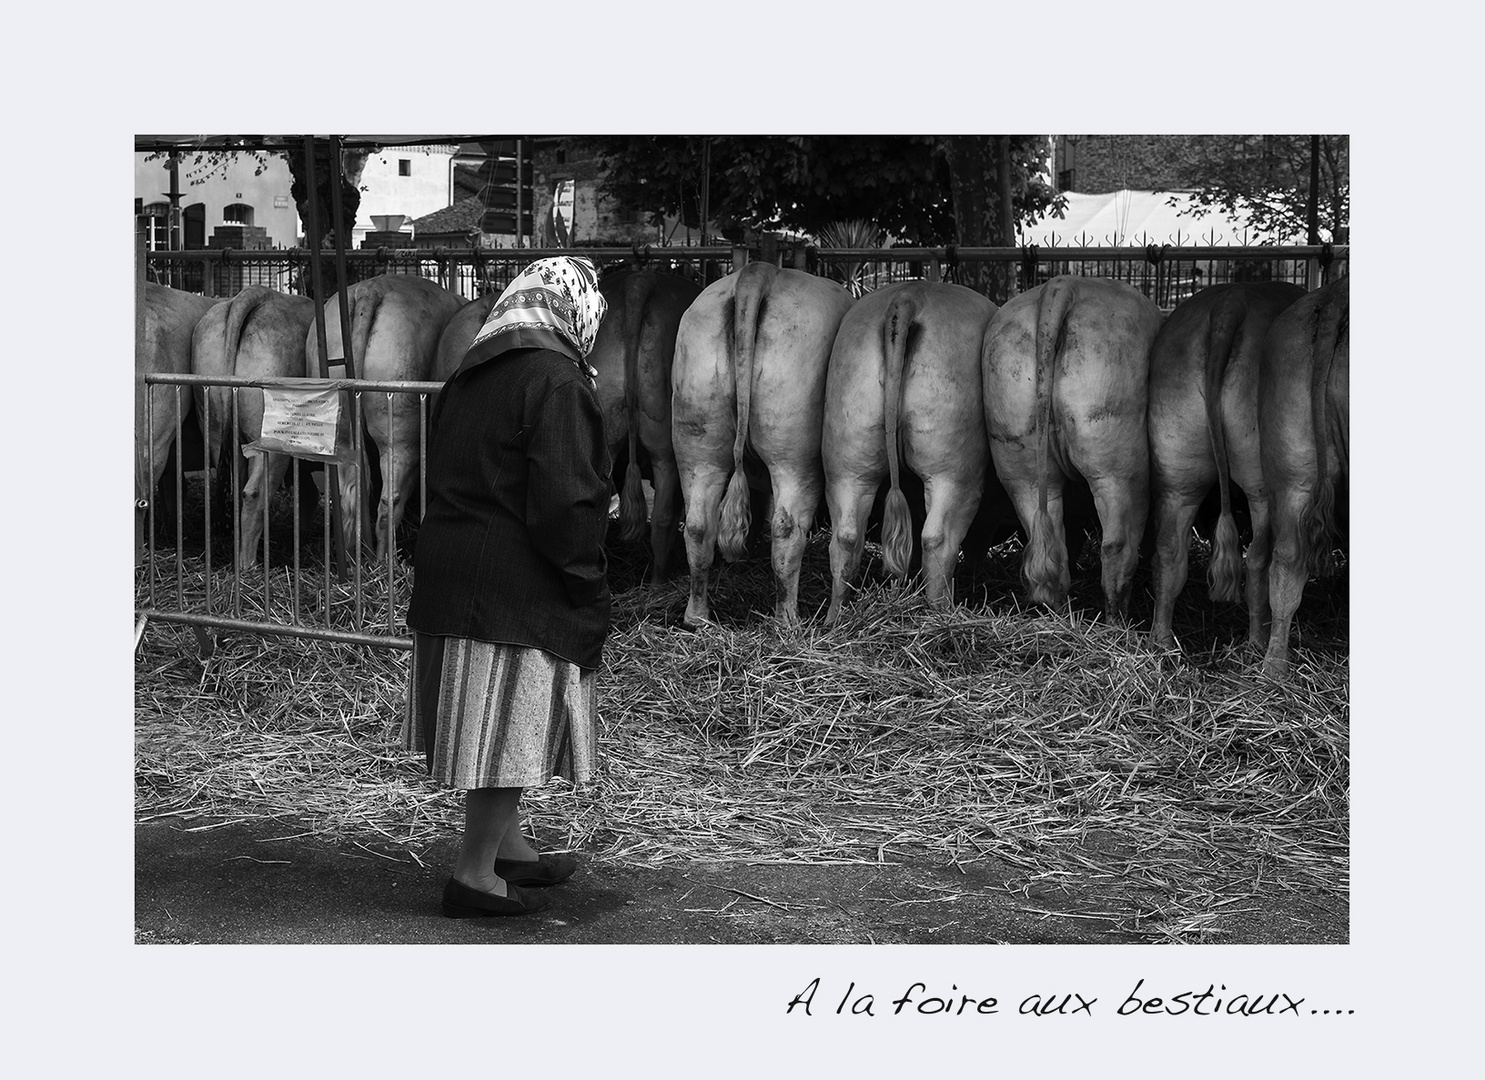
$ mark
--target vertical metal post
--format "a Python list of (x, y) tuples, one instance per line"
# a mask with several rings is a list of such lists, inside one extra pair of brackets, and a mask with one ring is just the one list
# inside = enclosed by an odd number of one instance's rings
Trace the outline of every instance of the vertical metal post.
[[(320, 248), (321, 238), (318, 210), (318, 194), (315, 181), (314, 136), (305, 135), (304, 151), (309, 192), (307, 229), (309, 233), (311, 279), (316, 307), (315, 315), (318, 349), (318, 372), (320, 378), (329, 379), (328, 348), (324, 318), (323, 278)], [(339, 467), (328, 462), (325, 467), (325, 495), (333, 524), (334, 548), (333, 561), (337, 581), (344, 582), (346, 578), (347, 560), (338, 481)]]
[[(355, 506), (363, 506), (368, 500), (369, 486), (366, 482), (365, 419), (361, 391), (352, 391), (353, 404), (351, 437), (357, 463), (354, 476)], [(359, 633), (363, 628), (362, 612), (363, 608), (362, 567), (361, 553), (363, 548), (363, 524), (367, 514), (360, 512), (354, 517), (351, 541), (357, 557), (353, 561), (354, 627)]]
[(184, 610), (183, 527), (184, 499), (183, 480), (184, 469), (182, 428), (183, 424), (183, 411), (181, 401), (183, 387), (177, 384), (172, 387), (175, 401), (174, 426), (176, 468), (175, 469), (176, 503), (175, 509), (176, 539), (175, 561), (177, 577), (177, 601), (180, 608)]
[[(169, 152), (167, 168), (170, 180), (167, 196), (169, 202), (168, 249), (172, 252), (178, 252), (183, 249), (178, 171), (178, 152), (173, 150)], [(168, 281), (172, 287), (181, 288), (181, 268), (179, 260), (171, 259)]]
[[(136, 421), (136, 447), (140, 438), (145, 438), (151, 447), (147, 454), (145, 483), (152, 483), (152, 433), (149, 414), (149, 397), (151, 390), (139, 370), (145, 347), (145, 323), (146, 281), (148, 250), (148, 219), (139, 215), (136, 219), (135, 249), (136, 265), (135, 281)], [(135, 567), (142, 563), (144, 552), (145, 513), (153, 494), (152, 490), (139, 490), (141, 485), (137, 483), (135, 495)], [(139, 473), (138, 454), (136, 450), (136, 478)], [(142, 421), (145, 425), (142, 431), (137, 428)]]
[(151, 387), (146, 382), (144, 399), (145, 415), (146, 449), (146, 482), (150, 484), (148, 495), (148, 514), (145, 524), (145, 540), (148, 550), (148, 566), (149, 602), (151, 607), (157, 606), (156, 592), (155, 545), (154, 539), (156, 516), (154, 501), (154, 450), (153, 427), (154, 405)]
[(342, 191), (343, 174), (341, 145), (339, 136), (331, 136), (330, 143), (334, 165), (331, 180), (331, 206), (335, 221), (332, 232), (335, 264), (337, 274), (339, 310), (342, 338), (342, 348), (347, 378), (356, 378), (356, 369), (352, 354), (350, 323), (347, 289), (346, 243), (344, 233)]
[[(388, 633), (394, 633), (394, 565), (396, 557), (396, 542), (392, 521), (393, 516), (390, 512), (387, 516), (388, 533), (386, 537), (385, 568), (387, 595), (386, 604)], [(386, 467), (383, 477), (383, 492), (389, 507), (396, 507), (396, 501), (403, 494), (392, 486), (398, 474), (397, 470), (396, 443), (389, 440)], [(392, 430), (393, 424), (392, 412), (394, 395), (390, 390), (386, 394), (387, 420), (388, 430)]]
[(524, 246), (523, 239), (523, 215), (524, 205), (523, 192), (524, 170), (523, 141), (520, 137), (515, 142), (515, 165), (516, 169), (515, 186), (515, 247), (520, 248)]
[(231, 560), (233, 571), (231, 576), (233, 599), (232, 613), (234, 618), (241, 618), (241, 580), (243, 569), (239, 558), (241, 543), (241, 486), (240, 467), (241, 451), (239, 433), (240, 414), (239, 409), (239, 388), (235, 386), (231, 388), (231, 426), (224, 443), (229, 449), (231, 465), (231, 485), (232, 553)]
[(209, 614), (212, 609), (212, 516), (211, 511), (212, 489), (212, 469), (220, 464), (211, 460), (211, 386), (204, 386), (202, 390), (201, 405), (205, 463), (203, 491), (204, 499), (204, 567), (205, 609)]

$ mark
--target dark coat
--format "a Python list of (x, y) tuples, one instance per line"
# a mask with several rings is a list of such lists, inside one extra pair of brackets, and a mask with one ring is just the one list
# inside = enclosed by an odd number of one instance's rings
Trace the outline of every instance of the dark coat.
[(488, 359), (470, 357), (442, 391), (430, 429), (427, 466), (428, 502), (417, 540), (414, 587), (406, 623), (419, 632), (540, 648), (588, 670), (599, 667), (611, 613), (603, 546), (610, 494), (608, 453), (596, 393), (571, 358), (550, 349), (519, 348)]

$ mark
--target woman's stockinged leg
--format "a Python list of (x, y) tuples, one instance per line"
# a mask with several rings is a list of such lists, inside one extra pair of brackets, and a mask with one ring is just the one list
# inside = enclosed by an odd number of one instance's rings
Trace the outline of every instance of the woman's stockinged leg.
[(466, 792), (465, 811), (465, 826), (460, 850), (453, 876), (459, 882), (471, 888), (501, 896), (507, 896), (506, 882), (493, 871), (494, 862), (508, 846), (502, 843), (509, 831), (519, 835), (518, 803), (522, 788), (479, 788)]
[(539, 854), (526, 837), (522, 828), (521, 816), (518, 811), (511, 825), (504, 834), (499, 847), (498, 859), (521, 862), (535, 861), (539, 858)]

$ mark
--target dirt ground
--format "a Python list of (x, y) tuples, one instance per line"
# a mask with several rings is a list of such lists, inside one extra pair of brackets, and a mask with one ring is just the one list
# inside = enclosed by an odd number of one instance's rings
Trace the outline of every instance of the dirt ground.
[[(1029, 881), (1013, 867), (982, 863), (961, 867), (921, 865), (767, 865), (692, 863), (647, 867), (582, 859), (576, 877), (553, 890), (551, 907), (532, 917), (450, 921), (439, 912), (439, 897), (455, 852), (451, 840), (427, 851), (423, 866), (374, 839), (297, 837), (291, 823), (182, 823), (166, 819), (136, 826), (136, 942), (141, 943), (226, 943), (865, 944), (909, 943), (978, 944), (1138, 943), (1162, 940), (1159, 897), (1106, 880)], [(1350, 914), (1343, 898), (1271, 887), (1234, 903), (1214, 897), (1200, 939), (1221, 943), (1346, 943)]]

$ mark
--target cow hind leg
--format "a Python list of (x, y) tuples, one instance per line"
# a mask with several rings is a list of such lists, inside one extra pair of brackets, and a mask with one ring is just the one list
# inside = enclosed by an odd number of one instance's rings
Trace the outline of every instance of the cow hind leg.
[(1106, 617), (1115, 625), (1127, 625), (1129, 601), (1134, 575), (1138, 564), (1140, 543), (1148, 510), (1148, 491), (1138, 483), (1103, 479), (1090, 483), (1102, 531), (1100, 551), (1102, 588), (1104, 592)]
[(797, 626), (800, 621), (798, 613), (798, 588), (800, 571), (807, 539), (821, 494), (823, 478), (774, 477), (774, 497), (770, 523), (772, 543), (772, 566), (777, 587), (776, 618), (788, 626)]
[(865, 542), (866, 527), (880, 478), (869, 476), (858, 476), (829, 484), (826, 497), (831, 526), (829, 556), (832, 575), (832, 594), (825, 621), (828, 627), (838, 623), (846, 594), (859, 569)]
[(291, 460), (283, 454), (253, 453), (248, 466), (247, 480), (243, 488), (240, 505), (239, 550), (240, 566), (253, 566), (258, 559), (260, 545), (264, 532), (264, 518), (270, 507), (273, 494), (282, 483)]
[(376, 558), (379, 563), (384, 563), (395, 555), (396, 532), (405, 513), (409, 498), (413, 491), (417, 468), (417, 463), (414, 455), (405, 451), (394, 461), (388, 461), (379, 502), (376, 529)]
[(652, 460), (652, 476), (654, 500), (651, 516), (651, 560), (646, 579), (649, 584), (660, 584), (668, 580), (680, 507), (680, 487), (678, 471), (673, 458), (656, 455)]
[(929, 478), (925, 487), (926, 513), (921, 535), (922, 564), (927, 600), (936, 607), (949, 608), (953, 603), (953, 580), (961, 545), (979, 506), (981, 486), (953, 477), (939, 477)]
[(691, 473), (684, 481), (686, 511), (685, 544), (690, 575), (689, 595), (683, 621), (687, 627), (712, 623), (708, 594), (708, 577), (714, 559), (720, 523), (720, 507), (728, 476), (726, 471), (714, 467)]
[(1271, 623), (1264, 665), (1265, 674), (1278, 681), (1288, 677), (1290, 665), (1289, 634), (1292, 620), (1301, 600), (1308, 573), (1308, 557), (1302, 525), (1306, 499), (1303, 493), (1291, 491), (1286, 493), (1275, 492), (1272, 513), (1273, 544), (1268, 576)]
[(1202, 493), (1189, 491), (1162, 491), (1156, 500), (1154, 568), (1155, 602), (1151, 636), (1154, 644), (1161, 649), (1169, 649), (1175, 645), (1172, 627), (1173, 611), (1176, 602), (1187, 582), (1191, 531), (1202, 499)]
[(1270, 533), (1271, 524), (1268, 498), (1254, 498), (1249, 499), (1253, 536), (1245, 556), (1245, 596), (1248, 607), (1248, 642), (1251, 647), (1265, 648), (1270, 620), (1269, 597), (1269, 568), (1271, 560), (1272, 537)]

